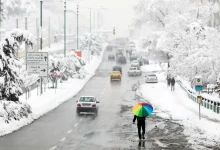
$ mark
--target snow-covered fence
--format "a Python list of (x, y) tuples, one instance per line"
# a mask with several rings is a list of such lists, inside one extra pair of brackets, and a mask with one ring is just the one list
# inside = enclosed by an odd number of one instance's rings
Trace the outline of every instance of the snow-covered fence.
[[(220, 114), (220, 101), (217, 101), (210, 98), (206, 97), (202, 95), (202, 102), (201, 106), (206, 107), (204, 108), (212, 110), (216, 113)], [(180, 86), (187, 94), (189, 98), (193, 101), (197, 103), (201, 103), (200, 102), (197, 98), (197, 94), (194, 90), (193, 92), (192, 90), (187, 88), (187, 86), (185, 86), (179, 79), (178, 82)]]

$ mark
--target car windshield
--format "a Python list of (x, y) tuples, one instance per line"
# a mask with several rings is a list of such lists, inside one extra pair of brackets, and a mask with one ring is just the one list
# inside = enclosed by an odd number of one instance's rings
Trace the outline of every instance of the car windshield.
[(112, 74), (120, 74), (120, 72), (118, 71), (113, 71)]
[(147, 77), (152, 77), (150, 78), (155, 77), (156, 77), (156, 75), (147, 75)]
[(128, 70), (136, 70), (136, 68), (131, 68)]
[(81, 97), (79, 101), (82, 102), (95, 102), (95, 98), (93, 97)]

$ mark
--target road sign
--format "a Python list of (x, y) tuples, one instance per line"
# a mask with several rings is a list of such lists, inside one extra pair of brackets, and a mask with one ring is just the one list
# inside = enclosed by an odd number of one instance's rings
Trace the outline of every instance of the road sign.
[(33, 74), (37, 74), (41, 77), (47, 77), (48, 75), (48, 53), (46, 52), (28, 52), (27, 55), (26, 61), (27, 69), (28, 73)]
[(198, 91), (202, 91), (203, 90), (203, 86), (195, 86), (195, 90)]

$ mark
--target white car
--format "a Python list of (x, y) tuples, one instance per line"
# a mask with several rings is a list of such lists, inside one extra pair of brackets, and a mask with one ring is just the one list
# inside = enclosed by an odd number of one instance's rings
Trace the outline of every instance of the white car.
[(145, 79), (145, 83), (158, 83), (158, 76), (157, 78), (156, 74), (150, 74), (146, 75)]
[(92, 112), (96, 114), (98, 113), (98, 105), (97, 105), (99, 102), (95, 97), (91, 96), (81, 96), (79, 100), (77, 102), (77, 110), (76, 110), (78, 115), (82, 112)]
[(135, 76), (139, 75), (139, 77), (142, 73), (142, 72), (139, 67), (131, 67), (128, 71), (128, 76)]
[(131, 62), (131, 67), (139, 67), (139, 62), (136, 60), (135, 60)]

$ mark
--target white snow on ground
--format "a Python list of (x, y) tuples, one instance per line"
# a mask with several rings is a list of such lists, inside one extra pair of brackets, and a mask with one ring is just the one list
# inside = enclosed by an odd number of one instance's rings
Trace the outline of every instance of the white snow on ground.
[[(22, 119), (19, 121), (13, 121), (9, 124), (2, 122), (0, 122), (1, 126), (0, 127), (0, 136), (11, 133), (15, 131), (24, 126), (29, 124), (43, 115), (52, 110), (64, 102), (68, 100), (78, 93), (95, 73), (102, 61), (104, 51), (103, 51), (100, 56), (93, 56), (90, 62), (84, 66), (84, 70), (88, 73), (85, 79), (70, 79), (62, 84), (58, 84), (58, 87), (55, 92), (55, 89), (46, 89), (46, 92), (41, 95), (42, 96), (37, 96), (37, 89), (31, 91), (31, 96), (27, 101), (30, 105), (32, 109), (33, 114), (32, 116), (28, 118)], [(21, 102), (22, 101), (26, 101), (25, 94), (20, 97)]]
[[(210, 110), (201, 107), (202, 118), (200, 121), (198, 113), (199, 108), (198, 104), (189, 99), (186, 93), (181, 88), (177, 83), (176, 88), (174, 92), (171, 92), (170, 88), (168, 88), (166, 82), (165, 77), (166, 77), (164, 73), (158, 74), (159, 80), (158, 84), (144, 84), (140, 86), (140, 91), (145, 99), (151, 103), (155, 108), (163, 111), (167, 111), (172, 118), (174, 120), (184, 125), (185, 129), (185, 134), (189, 136), (189, 140), (193, 145), (194, 149), (204, 148), (198, 143), (203, 143), (212, 145), (216, 143), (216, 142), (220, 140), (220, 125), (219, 127), (220, 119), (220, 114), (217, 114)], [(160, 116), (167, 118), (166, 114)], [(196, 143), (197, 147), (193, 144), (194, 143)]]
[(145, 65), (141, 67), (142, 72), (148, 72), (159, 71), (163, 71), (167, 70), (168, 66), (167, 68), (167, 63), (161, 63), (161, 65), (154, 63), (153, 63), (149, 65)]

